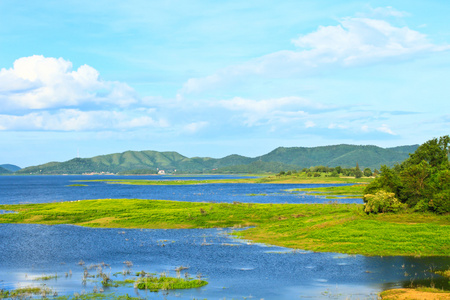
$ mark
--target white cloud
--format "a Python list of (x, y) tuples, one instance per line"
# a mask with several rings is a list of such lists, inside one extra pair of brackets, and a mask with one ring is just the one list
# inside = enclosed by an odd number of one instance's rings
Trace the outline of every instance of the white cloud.
[(340, 25), (334, 26), (320, 27), (317, 31), (293, 40), (295, 46), (311, 49), (306, 51), (313, 53), (315, 58), (319, 58), (319, 63), (337, 63), (343, 66), (365, 64), (384, 59), (396, 57), (403, 59), (408, 56), (427, 52), (441, 51), (450, 49), (449, 45), (443, 46), (432, 45), (427, 39), (426, 35), (422, 34), (407, 27), (396, 27), (383, 20), (370, 19), (366, 18), (347, 18), (342, 20)]
[[(391, 6), (386, 6), (388, 7), (382, 7), (370, 8), (370, 13), (369, 15), (376, 17), (396, 17), (400, 18), (409, 16), (411, 15), (407, 12), (403, 11), (399, 11)], [(360, 15), (366, 15), (364, 14), (357, 14)]]
[(71, 107), (83, 104), (106, 104), (124, 107), (138, 101), (135, 91), (125, 83), (105, 81), (100, 78), (97, 70), (87, 65), (80, 66), (77, 70), (72, 70), (72, 63), (61, 58), (48, 58), (38, 55), (20, 58), (15, 61), (12, 68), (0, 70), (0, 111), (5, 112), (20, 109), (41, 109)]
[(184, 131), (189, 133), (191, 134), (195, 133), (208, 126), (209, 124), (209, 122), (204, 121), (200, 121), (198, 122), (194, 122), (189, 124), (185, 126), (184, 127)]
[(328, 109), (330, 107), (321, 103), (315, 103), (307, 99), (292, 96), (294, 97), (286, 97), (260, 100), (248, 99), (237, 97), (230, 100), (226, 100), (218, 101), (216, 105), (231, 111), (241, 112), (236, 118), (240, 119), (245, 125), (250, 126), (261, 125), (261, 122), (270, 123), (285, 123), (290, 121), (302, 119), (309, 114), (307, 111), (312, 111)]
[[(332, 67), (351, 67), (389, 61), (398, 61), (410, 59), (422, 55), (437, 52), (450, 50), (450, 45), (437, 45), (430, 42), (426, 35), (406, 27), (397, 27), (384, 20), (359, 17), (342, 18), (337, 26), (321, 26), (315, 31), (291, 40), (293, 44), (299, 48), (298, 51), (284, 50), (268, 54), (240, 65), (231, 66), (223, 69), (214, 74), (205, 77), (189, 79), (182, 88), (181, 93), (191, 93), (200, 92), (207, 89), (211, 89), (230, 82), (243, 80), (250, 76), (258, 76), (283, 78), (295, 76), (305, 76), (314, 71), (321, 70)], [(390, 8), (379, 9), (379, 13), (401, 15), (402, 13)]]
[(321, 103), (315, 103), (307, 99), (299, 97), (291, 96), (292, 97), (271, 98), (273, 99), (259, 100), (247, 99), (239, 97), (236, 97), (230, 100), (223, 100), (218, 102), (220, 106), (232, 110), (249, 111), (257, 113), (264, 113), (268, 112), (285, 107), (305, 108), (314, 109), (325, 109), (329, 107)]
[(328, 126), (328, 129), (347, 129), (348, 127), (347, 125), (332, 123), (331, 122)]
[(33, 112), (22, 116), (6, 115), (0, 115), (0, 130), (51, 131), (87, 131), (108, 130), (113, 129), (120, 130), (124, 130), (132, 128), (153, 127), (167, 127), (168, 123), (165, 119), (156, 120), (145, 114), (143, 114), (138, 111), (127, 112), (105, 111), (81, 111), (77, 109), (62, 109), (53, 113), (45, 111)]
[(393, 132), (386, 124), (382, 124), (381, 126), (377, 128), (377, 132), (378, 131), (390, 134), (391, 135), (395, 135), (397, 134)]

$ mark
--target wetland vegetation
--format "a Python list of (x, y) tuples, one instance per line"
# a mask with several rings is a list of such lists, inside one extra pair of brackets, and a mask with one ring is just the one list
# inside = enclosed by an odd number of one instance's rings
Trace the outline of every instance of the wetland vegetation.
[[(84, 266), (84, 263), (79, 263), (84, 269), (82, 280), (82, 285), (85, 286), (88, 279), (94, 286), (93, 291), (89, 293), (83, 292), (74, 292), (73, 295), (58, 295), (57, 291), (50, 288), (43, 284), (40, 286), (31, 286), (10, 290), (4, 289), (0, 289), (0, 299), (29, 299), (33, 296), (40, 296), (44, 298), (50, 297), (59, 300), (80, 299), (84, 300), (93, 299), (115, 299), (120, 300), (143, 299), (140, 297), (131, 297), (127, 294), (125, 295), (108, 292), (104, 292), (106, 288), (124, 286), (154, 292), (185, 289), (199, 288), (208, 284), (208, 282), (202, 279), (202, 274), (197, 274), (195, 279), (186, 271), (181, 275), (181, 271), (187, 269), (183, 267), (176, 268), (176, 277), (170, 277), (167, 272), (162, 272), (159, 276), (155, 273), (151, 273), (143, 271), (133, 274), (130, 269), (132, 263), (128, 261), (124, 263), (128, 266), (123, 272), (119, 272), (112, 275), (109, 273), (104, 272), (104, 267), (109, 265), (103, 263)], [(44, 281), (55, 280), (59, 277), (56, 275), (45, 275), (31, 279), (34, 281)], [(116, 280), (112, 278), (118, 276), (123, 276), (123, 280)], [(70, 277), (68, 272), (64, 278), (72, 277), (72, 273), (70, 270)], [(96, 270), (96, 274), (89, 273), (92, 269)], [(96, 287), (100, 284), (100, 288)]]
[(371, 255), (450, 256), (450, 215), (437, 215), (430, 212), (417, 212), (406, 209), (399, 213), (365, 214), (362, 204), (278, 204), (208, 203), (129, 199), (104, 199), (54, 203), (14, 205), (0, 205), (0, 209), (18, 212), (14, 214), (0, 214), (0, 223), (59, 224), (70, 224), (93, 227), (126, 228), (205, 228), (229, 227), (248, 228), (235, 232), (235, 235), (258, 242), (294, 248), (316, 251)]

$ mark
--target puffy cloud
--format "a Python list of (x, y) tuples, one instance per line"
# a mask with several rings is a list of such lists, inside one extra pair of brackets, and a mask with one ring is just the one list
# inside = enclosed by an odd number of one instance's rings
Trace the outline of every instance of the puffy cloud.
[(128, 112), (104, 111), (81, 111), (77, 109), (62, 109), (53, 113), (45, 111), (34, 112), (20, 116), (10, 115), (0, 115), (0, 130), (35, 131), (91, 131), (116, 129), (120, 130), (125, 129), (145, 127), (167, 127), (168, 123), (165, 119), (156, 120), (144, 113), (137, 111)]
[(133, 89), (124, 83), (101, 80), (97, 70), (87, 65), (80, 66), (77, 70), (73, 70), (72, 63), (62, 58), (48, 58), (38, 55), (33, 56), (20, 58), (15, 61), (11, 69), (0, 69), (0, 98), (1, 104), (0, 111), (4, 112), (21, 109), (28, 109), (32, 110), (67, 107), (71, 107), (83, 104), (91, 105), (109, 104), (124, 107), (137, 102), (137, 96)]
[(396, 27), (383, 20), (379, 20), (366, 18), (346, 18), (340, 22), (340, 25), (334, 26), (319, 27), (317, 31), (293, 40), (294, 44), (299, 47), (312, 49), (306, 51), (318, 58), (320, 63), (337, 63), (343, 65), (349, 65), (366, 64), (383, 59), (395, 57), (403, 59), (412, 55), (428, 52), (442, 51), (450, 49), (449, 45), (439, 46), (430, 43), (425, 35), (406, 27)]
[[(332, 67), (351, 67), (387, 61), (396, 61), (409, 59), (426, 54), (450, 50), (450, 45), (436, 45), (430, 42), (426, 35), (406, 27), (397, 27), (384, 20), (360, 17), (349, 17), (340, 20), (340, 24), (333, 26), (321, 26), (315, 31), (291, 40), (293, 44), (299, 48), (297, 51), (284, 50), (268, 54), (240, 65), (231, 66), (221, 70), (214, 74), (205, 77), (189, 79), (183, 86), (182, 93), (192, 93), (214, 88), (223, 84), (243, 79), (250, 75), (283, 78), (295, 76), (304, 76), (320, 70)], [(391, 8), (379, 9), (378, 14), (402, 15)]]

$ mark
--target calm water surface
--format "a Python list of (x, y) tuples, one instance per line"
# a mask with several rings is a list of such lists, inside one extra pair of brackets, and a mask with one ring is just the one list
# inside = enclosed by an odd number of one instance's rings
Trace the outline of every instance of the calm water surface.
[[(124, 229), (96, 229), (65, 225), (51, 226), (19, 224), (0, 224), (0, 289), (13, 289), (26, 286), (44, 284), (63, 295), (93, 291), (101, 287), (98, 280), (88, 280), (83, 286), (82, 279), (83, 268), (103, 262), (109, 265), (103, 271), (111, 274), (113, 280), (122, 280), (125, 276), (112, 274), (129, 269), (134, 272), (144, 271), (157, 273), (166, 272), (175, 277), (175, 267), (188, 266), (187, 272), (195, 278), (199, 273), (210, 283), (206, 286), (198, 289), (170, 292), (166, 295), (135, 290), (131, 287), (109, 288), (105, 292), (115, 292), (152, 299), (258, 299), (377, 299), (376, 294), (386, 288), (404, 286), (431, 278), (436, 286), (448, 285), (448, 280), (428, 272), (431, 268), (449, 268), (450, 258), (370, 257), (329, 253), (316, 253), (250, 243), (229, 237), (230, 229), (152, 230)], [(73, 180), (86, 179), (86, 176), (50, 176), (28, 177), (0, 176), (0, 203), (35, 203), (102, 198), (131, 198), (180, 200), (184, 201), (302, 203), (324, 202), (329, 200), (287, 192), (285, 191), (303, 185), (283, 185), (217, 184), (194, 186), (142, 186), (108, 185), (104, 183), (88, 183), (89, 187), (67, 187)], [(56, 274), (59, 278), (46, 281), (33, 281), (36, 276)], [(345, 199), (341, 202), (360, 202), (362, 199)], [(133, 263), (132, 267), (126, 267), (125, 260)], [(268, 196), (250, 196), (250, 194), (265, 194)], [(90, 177), (87, 179), (112, 178), (108, 177)], [(89, 272), (94, 275), (97, 271), (94, 267)], [(85, 262), (84, 266), (78, 264), (81, 260)], [(66, 278), (65, 273), (73, 273)]]
[[(231, 202), (235, 201), (261, 203), (321, 203), (331, 201), (322, 197), (309, 196), (287, 191), (294, 188), (331, 186), (328, 184), (216, 184), (194, 185), (144, 185), (138, 186), (134, 185), (108, 184), (104, 182), (82, 182), (86, 187), (68, 187), (78, 180), (113, 179), (138, 179), (161, 180), (197, 179), (238, 178), (230, 176), (193, 176), (189, 177), (167, 176), (0, 176), (0, 204), (56, 202), (88, 199), (115, 198), (157, 199), (166, 200), (220, 202)], [(362, 199), (340, 199), (340, 202), (351, 203), (362, 203)]]

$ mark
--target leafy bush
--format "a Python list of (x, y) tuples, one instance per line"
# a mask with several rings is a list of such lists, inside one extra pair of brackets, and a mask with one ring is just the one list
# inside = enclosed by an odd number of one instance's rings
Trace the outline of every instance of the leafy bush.
[(445, 213), (450, 213), (450, 190), (445, 190), (434, 195), (433, 199), (430, 200), (428, 205), (429, 205), (430, 210), (434, 211), (434, 212), (442, 214)]
[(392, 212), (396, 212), (405, 207), (396, 197), (394, 193), (390, 193), (383, 190), (381, 190), (373, 194), (368, 194), (364, 195), (365, 208), (364, 209), (366, 213), (377, 213)]

